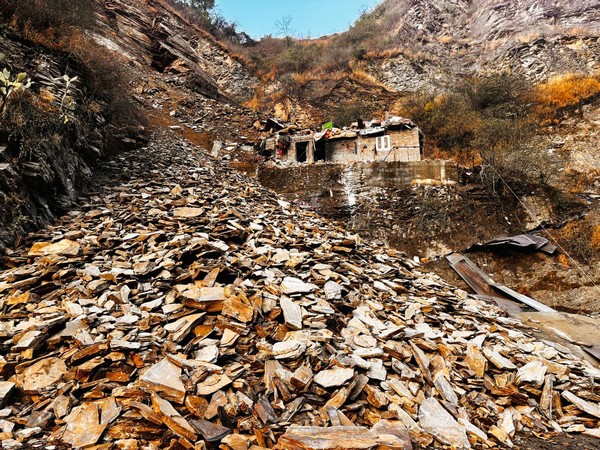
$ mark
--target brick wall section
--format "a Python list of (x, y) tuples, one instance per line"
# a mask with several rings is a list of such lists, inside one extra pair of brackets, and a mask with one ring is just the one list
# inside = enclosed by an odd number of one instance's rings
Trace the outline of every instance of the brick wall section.
[(376, 152), (376, 137), (361, 137), (354, 139), (344, 139), (332, 140), (328, 142), (327, 155), (327, 161), (345, 163), (350, 163), (364, 161), (383, 161), (392, 162), (397, 161), (402, 162), (417, 161), (421, 160), (419, 133), (419, 129), (415, 128), (411, 130), (403, 130), (399, 131), (393, 130), (389, 131), (393, 151)]
[[(404, 162), (421, 161), (419, 129), (415, 128), (410, 130), (389, 130), (392, 151), (376, 152), (376, 145), (377, 137), (362, 137), (343, 139), (334, 139), (326, 142), (326, 162), (349, 163), (368, 161)], [(312, 138), (305, 136), (292, 138), (292, 143), (288, 151), (281, 156), (281, 160), (297, 161), (297, 143), (310, 141)], [(313, 147), (309, 143), (307, 163), (313, 162), (310, 157)], [(275, 148), (274, 140), (267, 143), (267, 149)]]

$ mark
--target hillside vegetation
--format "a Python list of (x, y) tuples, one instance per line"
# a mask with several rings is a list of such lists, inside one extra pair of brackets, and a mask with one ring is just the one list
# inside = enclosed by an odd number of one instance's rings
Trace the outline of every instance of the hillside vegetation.
[(311, 113), (314, 123), (332, 120), (338, 126), (346, 126), (360, 117), (369, 119), (386, 111), (412, 118), (426, 134), (426, 155), (452, 158), (470, 166), (488, 162), (509, 172), (524, 167), (537, 180), (550, 181), (561, 167), (555, 155), (547, 152), (551, 127), (559, 125), (565, 116), (594, 101), (600, 92), (600, 59), (595, 51), (600, 14), (591, 1), (544, 2), (521, 0), (510, 7), (500, 7), (493, 1), (385, 1), (372, 10), (364, 12), (347, 32), (316, 39), (301, 39), (290, 35), (268, 36), (258, 41), (234, 46), (236, 51), (246, 54), (263, 83), (256, 96), (245, 105), (266, 112), (284, 109), (291, 120), (304, 119), (297, 111)]

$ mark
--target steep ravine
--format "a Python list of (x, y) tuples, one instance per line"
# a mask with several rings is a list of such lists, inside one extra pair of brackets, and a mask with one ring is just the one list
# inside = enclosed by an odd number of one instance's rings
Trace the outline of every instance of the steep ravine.
[[(115, 124), (109, 124), (112, 105), (88, 83), (86, 76), (96, 76), (85, 71), (69, 51), (59, 51), (31, 42), (15, 32), (8, 23), (0, 23), (0, 54), (6, 55), (0, 62), (0, 70), (6, 67), (14, 75), (25, 71), (33, 82), (30, 90), (8, 106), (7, 113), (0, 123), (0, 254), (26, 233), (51, 222), (69, 210), (88, 181), (94, 177), (96, 162), (107, 154), (144, 146), (147, 126), (124, 131), (117, 128), (130, 122), (134, 109), (142, 107), (152, 127), (171, 127), (187, 138), (208, 148), (216, 138), (227, 139), (242, 135), (253, 137), (251, 126), (257, 115), (239, 104), (253, 95), (256, 81), (240, 59), (232, 55), (227, 48), (207, 33), (193, 25), (164, 2), (135, 0), (126, 2), (97, 0), (97, 24), (84, 32), (99, 44), (99, 58), (104, 58), (105, 71), (115, 64), (114, 78), (126, 73), (127, 79), (107, 80), (122, 85), (117, 95), (122, 96), (121, 103), (128, 105), (116, 114)], [(36, 40), (44, 42), (43, 33), (39, 33)], [(72, 82), (64, 81), (67, 75)]]

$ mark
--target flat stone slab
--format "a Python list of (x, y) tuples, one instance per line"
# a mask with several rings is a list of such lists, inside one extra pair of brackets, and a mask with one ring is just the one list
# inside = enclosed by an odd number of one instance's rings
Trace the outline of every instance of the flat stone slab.
[(465, 430), (446, 410), (435, 398), (427, 398), (421, 405), (419, 409), (419, 423), (423, 430), (432, 435), (439, 441), (444, 444), (449, 445), (456, 449), (470, 449), (471, 445), (469, 441)]
[(28, 254), (30, 256), (42, 256), (55, 255), (75, 257), (79, 255), (81, 248), (77, 242), (71, 240), (65, 239), (55, 243), (45, 242), (35, 243), (30, 250)]
[(140, 386), (152, 392), (160, 393), (164, 398), (183, 405), (186, 393), (185, 386), (181, 380), (182, 370), (166, 358), (153, 366), (144, 373), (140, 379)]
[(314, 378), (314, 382), (325, 388), (336, 387), (341, 386), (347, 382), (353, 377), (355, 373), (354, 369), (337, 367), (336, 368), (320, 371)]
[(52, 357), (41, 360), (26, 368), (22, 373), (20, 377), (22, 381), (22, 388), (25, 393), (34, 394), (39, 392), (39, 390), (47, 388), (54, 385), (60, 381), (67, 372), (67, 368), (65, 362), (61, 359), (56, 357)]

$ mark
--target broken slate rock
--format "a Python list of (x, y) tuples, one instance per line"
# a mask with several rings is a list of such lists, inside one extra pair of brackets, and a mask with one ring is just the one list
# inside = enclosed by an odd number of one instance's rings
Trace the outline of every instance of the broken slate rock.
[(7, 405), (11, 395), (14, 390), (15, 386), (15, 383), (10, 382), (6, 381), (0, 381), (0, 408), (2, 408)]
[(522, 367), (517, 371), (516, 380), (516, 384), (524, 384), (522, 383), (532, 384), (533, 386), (540, 387), (544, 382), (547, 368), (540, 360), (536, 360), (529, 363)]
[(148, 391), (158, 393), (164, 398), (175, 402), (179, 404), (183, 404), (186, 393), (185, 387), (181, 380), (182, 370), (166, 358), (151, 367), (144, 373), (140, 379), (140, 386)]
[(42, 256), (57, 255), (71, 257), (75, 257), (79, 255), (81, 249), (79, 244), (71, 240), (65, 239), (55, 243), (46, 242), (38, 243), (33, 245), (28, 254), (30, 256)]
[(107, 425), (100, 422), (100, 416), (98, 406), (93, 403), (87, 403), (76, 408), (64, 419), (66, 423), (61, 440), (65, 443), (70, 444), (73, 448), (77, 448), (91, 446), (96, 444), (104, 432)]
[(197, 437), (197, 433), (191, 426), (168, 401), (161, 398), (157, 394), (152, 394), (152, 406), (155, 413), (160, 417), (164, 424), (176, 434), (194, 442)]
[(579, 409), (597, 418), (600, 418), (600, 405), (592, 403), (580, 398), (571, 392), (569, 391), (565, 391), (561, 394), (565, 399), (574, 405)]
[(281, 308), (283, 312), (285, 324), (292, 330), (298, 330), (302, 329), (302, 310), (300, 306), (290, 299), (286, 297), (283, 297), (280, 302)]
[(332, 281), (329, 281), (325, 284), (324, 289), (327, 300), (336, 300), (341, 299), (342, 295), (342, 287), (338, 284), (337, 283)]
[(314, 378), (314, 382), (325, 388), (335, 387), (342, 386), (351, 379), (352, 379), (355, 373), (354, 369), (348, 368), (335, 367), (331, 369), (327, 370), (320, 371)]
[(217, 424), (215, 424), (206, 420), (191, 420), (190, 423), (193, 428), (203, 437), (203, 439), (210, 443), (216, 443), (221, 441), (225, 437), (231, 433), (231, 430), (227, 428)]
[(174, 209), (173, 216), (177, 219), (182, 219), (195, 218), (200, 216), (205, 213), (204, 209), (200, 208), (186, 207), (183, 207)]
[(291, 277), (285, 277), (281, 285), (281, 289), (284, 294), (304, 294), (309, 293), (315, 290), (317, 286), (310, 284), (306, 283), (301, 280), (297, 278)]
[(457, 449), (470, 449), (471, 446), (464, 428), (460, 426), (457, 422), (435, 398), (427, 398), (421, 405), (419, 409), (419, 423), (423, 430), (432, 435), (440, 442), (451, 446)]
[(22, 389), (27, 394), (34, 394), (41, 390), (54, 385), (63, 378), (63, 377), (67, 372), (67, 368), (64, 361), (61, 359), (56, 357), (52, 357), (41, 360), (26, 368), (19, 377), (22, 381)]
[(327, 428), (303, 426), (292, 426), (281, 437), (278, 442), (278, 448), (281, 450), (335, 450), (339, 449), (362, 450), (369, 450), (378, 446), (378, 435), (364, 427), (340, 426), (336, 426)]

